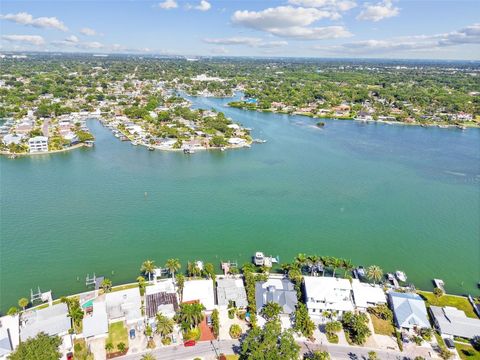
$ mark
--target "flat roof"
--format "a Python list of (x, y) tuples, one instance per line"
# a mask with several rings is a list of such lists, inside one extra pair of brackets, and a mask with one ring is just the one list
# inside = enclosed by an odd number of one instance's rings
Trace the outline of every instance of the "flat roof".
[(8, 315), (0, 318), (0, 357), (6, 355), (10, 354), (19, 344), (20, 337), (19, 336), (19, 315)]
[(218, 305), (228, 305), (230, 301), (234, 301), (237, 307), (245, 307), (248, 305), (245, 287), (242, 279), (226, 278), (220, 278), (216, 280), (217, 284), (217, 295)]
[(356, 306), (364, 308), (370, 306), (387, 302), (386, 295), (381, 286), (360, 282), (358, 279), (353, 279), (352, 284), (353, 296)]
[(83, 335), (86, 337), (91, 337), (109, 333), (108, 332), (108, 320), (105, 300), (101, 300), (95, 299), (93, 302), (93, 310), (91, 315), (85, 315), (83, 319)]
[(204, 305), (207, 310), (213, 310), (215, 305), (214, 294), (213, 281), (210, 279), (206, 279), (202, 280), (191, 280), (185, 281), (183, 291), (182, 302), (198, 301)]
[(38, 333), (43, 332), (49, 335), (56, 335), (68, 332), (71, 327), (71, 320), (68, 316), (68, 307), (64, 302), (59, 304), (53, 305), (43, 309), (28, 311), (22, 315), (22, 324), (20, 328), (20, 337), (22, 341), (24, 341), (31, 337), (35, 337)]

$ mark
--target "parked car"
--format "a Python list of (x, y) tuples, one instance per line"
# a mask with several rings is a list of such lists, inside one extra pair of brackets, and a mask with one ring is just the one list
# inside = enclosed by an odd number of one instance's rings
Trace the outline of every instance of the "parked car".
[(69, 360), (73, 360), (73, 354), (72, 352), (68, 352), (66, 355), (66, 359)]
[(455, 345), (453, 340), (449, 338), (445, 338), (444, 341), (447, 347), (451, 349), (455, 348)]
[(195, 340), (189, 340), (184, 342), (184, 346), (187, 347), (195, 346), (196, 344)]
[(207, 315), (206, 319), (207, 323), (208, 326), (212, 326), (212, 319), (211, 315)]
[(135, 339), (136, 335), (135, 329), (131, 328), (133, 329), (130, 329), (129, 333), (130, 339)]

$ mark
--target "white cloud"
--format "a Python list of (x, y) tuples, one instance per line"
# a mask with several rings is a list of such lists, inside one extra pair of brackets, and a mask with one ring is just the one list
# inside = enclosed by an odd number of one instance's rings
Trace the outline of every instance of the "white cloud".
[(96, 41), (90, 42), (86, 42), (80, 41), (80, 40), (77, 36), (73, 35), (72, 35), (62, 40), (52, 41), (51, 44), (57, 47), (68, 47), (80, 49), (101, 49), (106, 47), (101, 43)]
[(97, 34), (95, 30), (87, 27), (80, 29), (80, 33), (87, 36), (95, 36)]
[(232, 22), (239, 25), (266, 32), (281, 37), (293, 38), (307, 40), (314, 40), (352, 36), (343, 26), (311, 27), (308, 26), (321, 19), (330, 19), (334, 20), (339, 18), (340, 14), (336, 11), (322, 10), (315, 8), (309, 8), (286, 6), (278, 6), (280, 7), (270, 8), (260, 11), (236, 11), (232, 17)]
[(199, 4), (197, 5), (195, 5), (187, 4), (185, 7), (186, 10), (193, 10), (191, 9), (202, 11), (207, 11), (211, 8), (211, 4), (207, 1), (205, 0), (201, 0)]
[(265, 48), (272, 48), (284, 46), (288, 44), (286, 41), (264, 41), (263, 39), (252, 37), (232, 37), (228, 38), (214, 38), (216, 39), (209, 38), (202, 40), (205, 42), (211, 44), (230, 46), (240, 45), (252, 47)]
[(376, 4), (366, 3), (363, 10), (361, 12), (357, 17), (358, 20), (363, 20), (372, 21), (376, 22), (384, 19), (397, 16), (401, 10), (397, 7), (394, 7), (391, 0), (385, 0), (381, 2)]
[(218, 47), (210, 49), (210, 52), (213, 54), (222, 55), (227, 54), (230, 52), (224, 47)]
[(12, 14), (0, 15), (0, 19), (8, 20), (14, 22), (18, 24), (27, 25), (33, 26), (39, 28), (51, 28), (63, 31), (67, 31), (68, 29), (63, 22), (59, 20), (55, 17), (41, 17), (35, 18), (30, 14), (25, 12), (21, 12), (16, 14)]
[(374, 40), (374, 39), (359, 41), (331, 47), (314, 46), (313, 48), (317, 50), (324, 50), (335, 53), (348, 54), (365, 54), (407, 51), (419, 51), (436, 50), (447, 47), (459, 45), (474, 44), (480, 44), (480, 22), (453, 32), (429, 35), (422, 35), (398, 37), (385, 40)]
[(167, 10), (177, 8), (178, 6), (176, 0), (166, 0), (162, 2), (161, 2), (157, 5), (159, 8)]
[(43, 45), (46, 43), (45, 42), (44, 38), (38, 35), (3, 35), (1, 38), (10, 42), (19, 43), (25, 43), (37, 46)]
[(293, 5), (297, 5), (312, 8), (321, 8), (334, 11), (344, 12), (349, 10), (357, 6), (356, 2), (352, 0), (289, 0), (288, 2)]
[(200, 4), (196, 6), (195, 5), (195, 9), (202, 11), (207, 11), (211, 8), (211, 4), (207, 1), (205, 0), (201, 0)]

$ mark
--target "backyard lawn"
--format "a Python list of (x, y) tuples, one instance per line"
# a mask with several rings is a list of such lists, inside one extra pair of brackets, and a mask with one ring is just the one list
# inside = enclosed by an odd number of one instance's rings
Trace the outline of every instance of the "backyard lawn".
[(127, 329), (122, 321), (118, 321), (120, 322), (116, 322), (109, 325), (109, 335), (107, 340), (106, 343), (111, 343), (115, 352), (117, 349), (117, 345), (120, 343), (124, 343), (128, 348), (128, 334)]
[(373, 314), (370, 314), (370, 318), (371, 318), (374, 329), (375, 334), (392, 336), (393, 334), (394, 336), (394, 328), (391, 322), (387, 320), (384, 320), (379, 318)]
[(418, 291), (418, 294), (422, 296), (426, 301), (428, 306), (432, 305), (435, 306), (449, 306), (454, 307), (463, 311), (464, 311), (467, 316), (473, 318), (478, 318), (476, 315), (472, 306), (466, 297), (455, 296), (451, 295), (444, 295), (439, 298), (437, 298), (434, 294), (430, 292)]
[(77, 360), (92, 360), (94, 359), (93, 354), (89, 353), (84, 339), (75, 339), (74, 342), (74, 359)]
[(457, 342), (456, 341), (455, 346), (461, 358), (461, 359), (470, 360), (480, 360), (480, 352), (476, 351), (473, 347), (468, 344), (462, 344)]

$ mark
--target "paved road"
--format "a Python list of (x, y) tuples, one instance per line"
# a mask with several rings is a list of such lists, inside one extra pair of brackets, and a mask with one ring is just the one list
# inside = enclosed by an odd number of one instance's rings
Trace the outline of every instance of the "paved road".
[[(229, 354), (234, 353), (239, 346), (239, 342), (231, 340), (221, 340), (223, 341), (202, 342), (193, 347), (185, 347), (181, 345), (173, 347), (155, 349), (150, 352), (159, 360), (190, 360), (196, 357), (201, 357), (207, 359), (215, 359), (216, 352)], [(393, 360), (414, 359), (415, 355), (396, 351), (388, 351), (366, 348), (331, 344), (327, 345), (322, 345), (303, 342), (299, 342), (302, 348), (302, 353), (308, 353), (315, 350), (325, 350), (329, 352), (333, 360), (363, 360), (368, 359), (368, 352), (374, 350), (377, 354), (379, 359), (384, 360)], [(144, 353), (127, 355), (121, 358), (127, 360), (139, 360)]]

